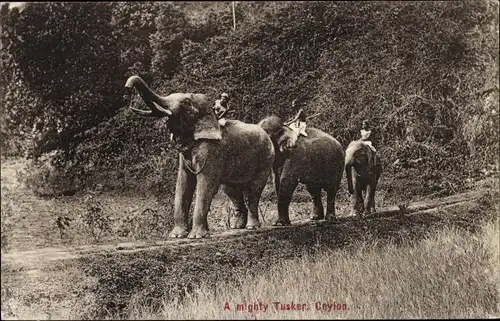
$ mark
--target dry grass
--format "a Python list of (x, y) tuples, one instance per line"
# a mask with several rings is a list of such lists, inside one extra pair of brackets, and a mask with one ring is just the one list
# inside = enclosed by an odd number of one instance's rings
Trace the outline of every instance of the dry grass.
[[(154, 253), (135, 258), (117, 257), (116, 262), (96, 259), (95, 265), (104, 265), (100, 279), (83, 272), (82, 267), (73, 262), (58, 261), (53, 265), (24, 271), (25, 266), (12, 266), (2, 263), (2, 314), (20, 319), (81, 319), (92, 308), (101, 307), (115, 296), (114, 286), (120, 281), (137, 286), (126, 300), (129, 319), (160, 319), (323, 318), (375, 318), (482, 317), (498, 316), (498, 272), (499, 233), (498, 222), (486, 225), (482, 233), (477, 234), (460, 229), (431, 223), (433, 217), (425, 216), (430, 225), (439, 229), (422, 241), (411, 242), (409, 236), (403, 245), (375, 243), (371, 241), (344, 242), (342, 249), (284, 262), (269, 256), (292, 249), (305, 250), (305, 246), (274, 238), (266, 239), (273, 241), (271, 252), (266, 252), (267, 264), (260, 266), (250, 265), (255, 273), (240, 274), (258, 251), (241, 253), (237, 267), (199, 259), (216, 252), (206, 251), (190, 252), (191, 261), (188, 266), (203, 266), (204, 271), (227, 268), (241, 271), (227, 274), (226, 283), (215, 286), (213, 278), (186, 294), (184, 301), (164, 300), (164, 306), (158, 310), (140, 300), (162, 298), (162, 291), (169, 291), (171, 283), (162, 281), (179, 277), (175, 273), (192, 273), (192, 284), (198, 284), (199, 271), (182, 268), (187, 262), (168, 260), (168, 254)], [(67, 239), (61, 240), (51, 222), (55, 214), (74, 214), (82, 208), (81, 197), (40, 198), (29, 193), (16, 178), (16, 174), (23, 166), (17, 163), (2, 163), (2, 225), (5, 213), (9, 212), (9, 247), (11, 251), (34, 249), (57, 245), (73, 246), (92, 243), (88, 235), (84, 235), (78, 224), (72, 225)], [(136, 207), (160, 207), (153, 198), (147, 199), (129, 196), (103, 195), (101, 200), (112, 217), (124, 216)], [(224, 223), (229, 203), (223, 193), (219, 193), (214, 201), (209, 223), (212, 230), (226, 230)], [(307, 218), (311, 207), (307, 191), (298, 187), (290, 213), (293, 220)], [(463, 217), (454, 212), (444, 213), (450, 222), (472, 223), (476, 219), (468, 220), (471, 215), (481, 221), (494, 208), (475, 206), (475, 212), (466, 206), (458, 210), (468, 214)], [(268, 226), (276, 216), (276, 205), (271, 186), (266, 189), (261, 208)], [(273, 304), (275, 302), (307, 304), (308, 311), (276, 311)], [(267, 303), (267, 311), (235, 311), (237, 304)], [(349, 310), (317, 311), (315, 302), (345, 304)], [(374, 235), (367, 240), (378, 240), (387, 231), (379, 227), (374, 229), (358, 231), (362, 235)], [(222, 246), (218, 251), (228, 254), (220, 260), (230, 259), (242, 248), (235, 246)], [(347, 213), (348, 204), (342, 189), (337, 208), (340, 217)], [(390, 193), (381, 192), (377, 204), (383, 206), (395, 202)], [(416, 225), (400, 226), (406, 232), (422, 227), (424, 236), (429, 231), (423, 222)], [(116, 242), (120, 239), (111, 232), (103, 242)], [(163, 275), (152, 268), (170, 265)], [(476, 188), (487, 190), (494, 188), (484, 182)], [(339, 242), (344, 238), (333, 232), (328, 235)], [(133, 272), (131, 276), (121, 278), (116, 274)], [(252, 248), (252, 240), (248, 239), (243, 246)], [(223, 309), (226, 302), (231, 306), (230, 312)], [(155, 293), (152, 283), (160, 285)], [(134, 266), (141, 271), (136, 276)], [(494, 196), (486, 196), (490, 200), (496, 200)], [(120, 317), (109, 312), (109, 317)], [(92, 261), (83, 261), (85, 267)], [(407, 237), (396, 237), (400, 241)]]
[[(202, 285), (182, 302), (166, 301), (160, 311), (153, 311), (148, 307), (136, 302), (129, 319), (289, 319), (376, 318), (470, 318), (499, 316), (498, 284), (500, 284), (499, 247), (499, 224), (489, 222), (479, 235), (452, 228), (433, 233), (423, 240), (415, 244), (377, 246), (377, 244), (355, 244), (340, 251), (330, 252), (321, 257), (308, 257), (285, 262), (270, 269), (267, 273), (255, 276), (249, 275), (245, 278), (224, 284), (213, 291)], [(277, 311), (273, 302), (305, 304), (307, 311)], [(333, 310), (329, 312), (316, 310), (316, 302), (322, 304), (339, 304), (347, 309)], [(248, 304), (260, 303), (267, 304), (267, 310), (248, 310)], [(245, 311), (237, 311), (237, 304), (247, 304)], [(232, 310), (223, 310), (226, 302)]]

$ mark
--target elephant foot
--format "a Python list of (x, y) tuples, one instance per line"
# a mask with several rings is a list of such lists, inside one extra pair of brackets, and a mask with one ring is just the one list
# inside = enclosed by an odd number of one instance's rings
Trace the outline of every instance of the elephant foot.
[(188, 235), (188, 231), (186, 228), (178, 226), (175, 226), (171, 232), (169, 233), (169, 237), (172, 238), (183, 238), (187, 236)]
[(315, 214), (311, 216), (310, 215), (310, 220), (317, 221), (315, 220), (320, 220), (324, 219), (324, 215), (321, 215)]
[(327, 214), (325, 218), (327, 221), (333, 221), (337, 219), (336, 215), (334, 214)]
[(287, 226), (291, 225), (291, 223), (289, 219), (285, 220), (286, 219), (279, 219), (272, 225), (275, 226)]
[(236, 215), (232, 217), (230, 221), (230, 228), (233, 229), (241, 229), (245, 228), (246, 224), (246, 221), (244, 216), (242, 215)]
[(247, 230), (254, 230), (259, 228), (262, 226), (258, 223), (254, 224), (247, 224), (246, 227)]
[(208, 236), (208, 230), (204, 228), (200, 227), (196, 227), (198, 228), (193, 228), (191, 232), (189, 233), (188, 238), (191, 239), (199, 239), (204, 238)]
[(364, 208), (357, 208), (359, 207), (351, 209), (350, 214), (350, 216), (363, 216), (364, 212), (365, 212)]

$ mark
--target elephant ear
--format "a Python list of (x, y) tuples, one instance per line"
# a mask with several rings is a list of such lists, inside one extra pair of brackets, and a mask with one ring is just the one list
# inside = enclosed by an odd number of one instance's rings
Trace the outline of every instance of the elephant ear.
[(283, 125), (275, 132), (275, 136), (279, 147), (281, 152), (288, 150), (290, 150), (296, 147), (296, 145), (298, 137), (295, 133), (295, 132), (288, 128), (287, 126)]
[(221, 140), (222, 138), (221, 128), (214, 113), (212, 109), (209, 105), (206, 96), (201, 94), (193, 94), (190, 98), (193, 105), (198, 111), (198, 118), (195, 124), (194, 133), (194, 139), (196, 140), (200, 139)]

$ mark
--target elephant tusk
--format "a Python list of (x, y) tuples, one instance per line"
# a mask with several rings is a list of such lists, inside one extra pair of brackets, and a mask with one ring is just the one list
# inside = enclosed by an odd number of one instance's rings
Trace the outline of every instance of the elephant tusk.
[(161, 117), (165, 115), (163, 114), (159, 114), (159, 112), (155, 110), (151, 111), (152, 110), (143, 110), (132, 107), (129, 107), (134, 113), (140, 115), (140, 116), (157, 117)]
[(152, 111), (138, 109), (133, 107), (129, 107), (133, 112), (141, 116), (152, 116)]
[(162, 107), (158, 104), (155, 102), (153, 102), (154, 106), (157, 110), (162, 112), (163, 113), (169, 115), (167, 116), (171, 116), (173, 112), (168, 109), (166, 109)]

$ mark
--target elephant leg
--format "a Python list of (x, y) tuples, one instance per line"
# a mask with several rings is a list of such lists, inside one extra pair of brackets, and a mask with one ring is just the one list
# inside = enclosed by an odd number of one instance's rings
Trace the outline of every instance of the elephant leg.
[(351, 197), (351, 202), (352, 206), (351, 213), (353, 215), (362, 216), (363, 214), (364, 209), (363, 200), (363, 188), (362, 183), (358, 177), (357, 176), (354, 180), (354, 192)]
[(275, 166), (273, 168), (274, 183), (276, 194), (277, 195), (279, 194), (280, 184), (281, 175), (282, 169), (278, 168), (279, 167)]
[(234, 207), (234, 214), (230, 218), (230, 229), (239, 229), (244, 228), (247, 223), (248, 210), (245, 204), (244, 198), (243, 191), (242, 187), (237, 185), (224, 185), (224, 193), (228, 196), (232, 203)]
[(371, 203), (371, 201), (373, 197), (373, 186), (371, 182), (367, 184), (366, 191), (364, 199), (364, 213), (367, 215), (371, 214), (372, 201)]
[(274, 182), (276, 194), (277, 195), (279, 194), (280, 184), (280, 178), (277, 174), (276, 172), (274, 175)]
[(270, 174), (267, 170), (262, 175), (255, 180), (251, 182), (246, 190), (247, 197), (248, 201), (248, 206), (249, 212), (248, 221), (246, 225), (246, 229), (252, 229), (259, 228), (261, 225), (259, 219), (259, 212), (258, 214), (259, 207), (259, 203), (261, 196), (262, 192), (264, 189)]
[(193, 226), (191, 231), (188, 236), (188, 238), (201, 238), (205, 237), (208, 233), (208, 226), (207, 215), (210, 209), (211, 203), (213, 198), (217, 192), (220, 184), (218, 179), (210, 176), (204, 175), (198, 175), (197, 179), (196, 194), (196, 201), (194, 209), (193, 218)]
[(321, 193), (322, 189), (321, 186), (313, 185), (307, 185), (306, 187), (311, 196), (313, 204), (313, 209), (312, 213), (313, 213), (310, 217), (311, 220), (320, 220), (324, 218), (324, 210), (321, 197)]
[(191, 173), (186, 172), (183, 166), (182, 160), (181, 159), (178, 173), (174, 204), (174, 227), (168, 237), (177, 238), (187, 237), (188, 233), (188, 216), (194, 193), (196, 186), (196, 176)]
[(375, 197), (377, 185), (377, 179), (374, 180), (372, 190), (370, 202), (370, 209), (372, 213), (374, 213), (376, 212), (375, 205)]
[(294, 179), (287, 178), (280, 181), (280, 188), (278, 194), (278, 220), (272, 225), (290, 225), (291, 223), (289, 217), (289, 206), (294, 192), (298, 184), (298, 180)]
[(331, 186), (326, 189), (327, 193), (327, 204), (326, 217), (324, 217), (328, 220), (332, 220), (336, 219), (335, 204), (336, 197), (338, 189), (339, 189), (340, 182), (334, 186)]

